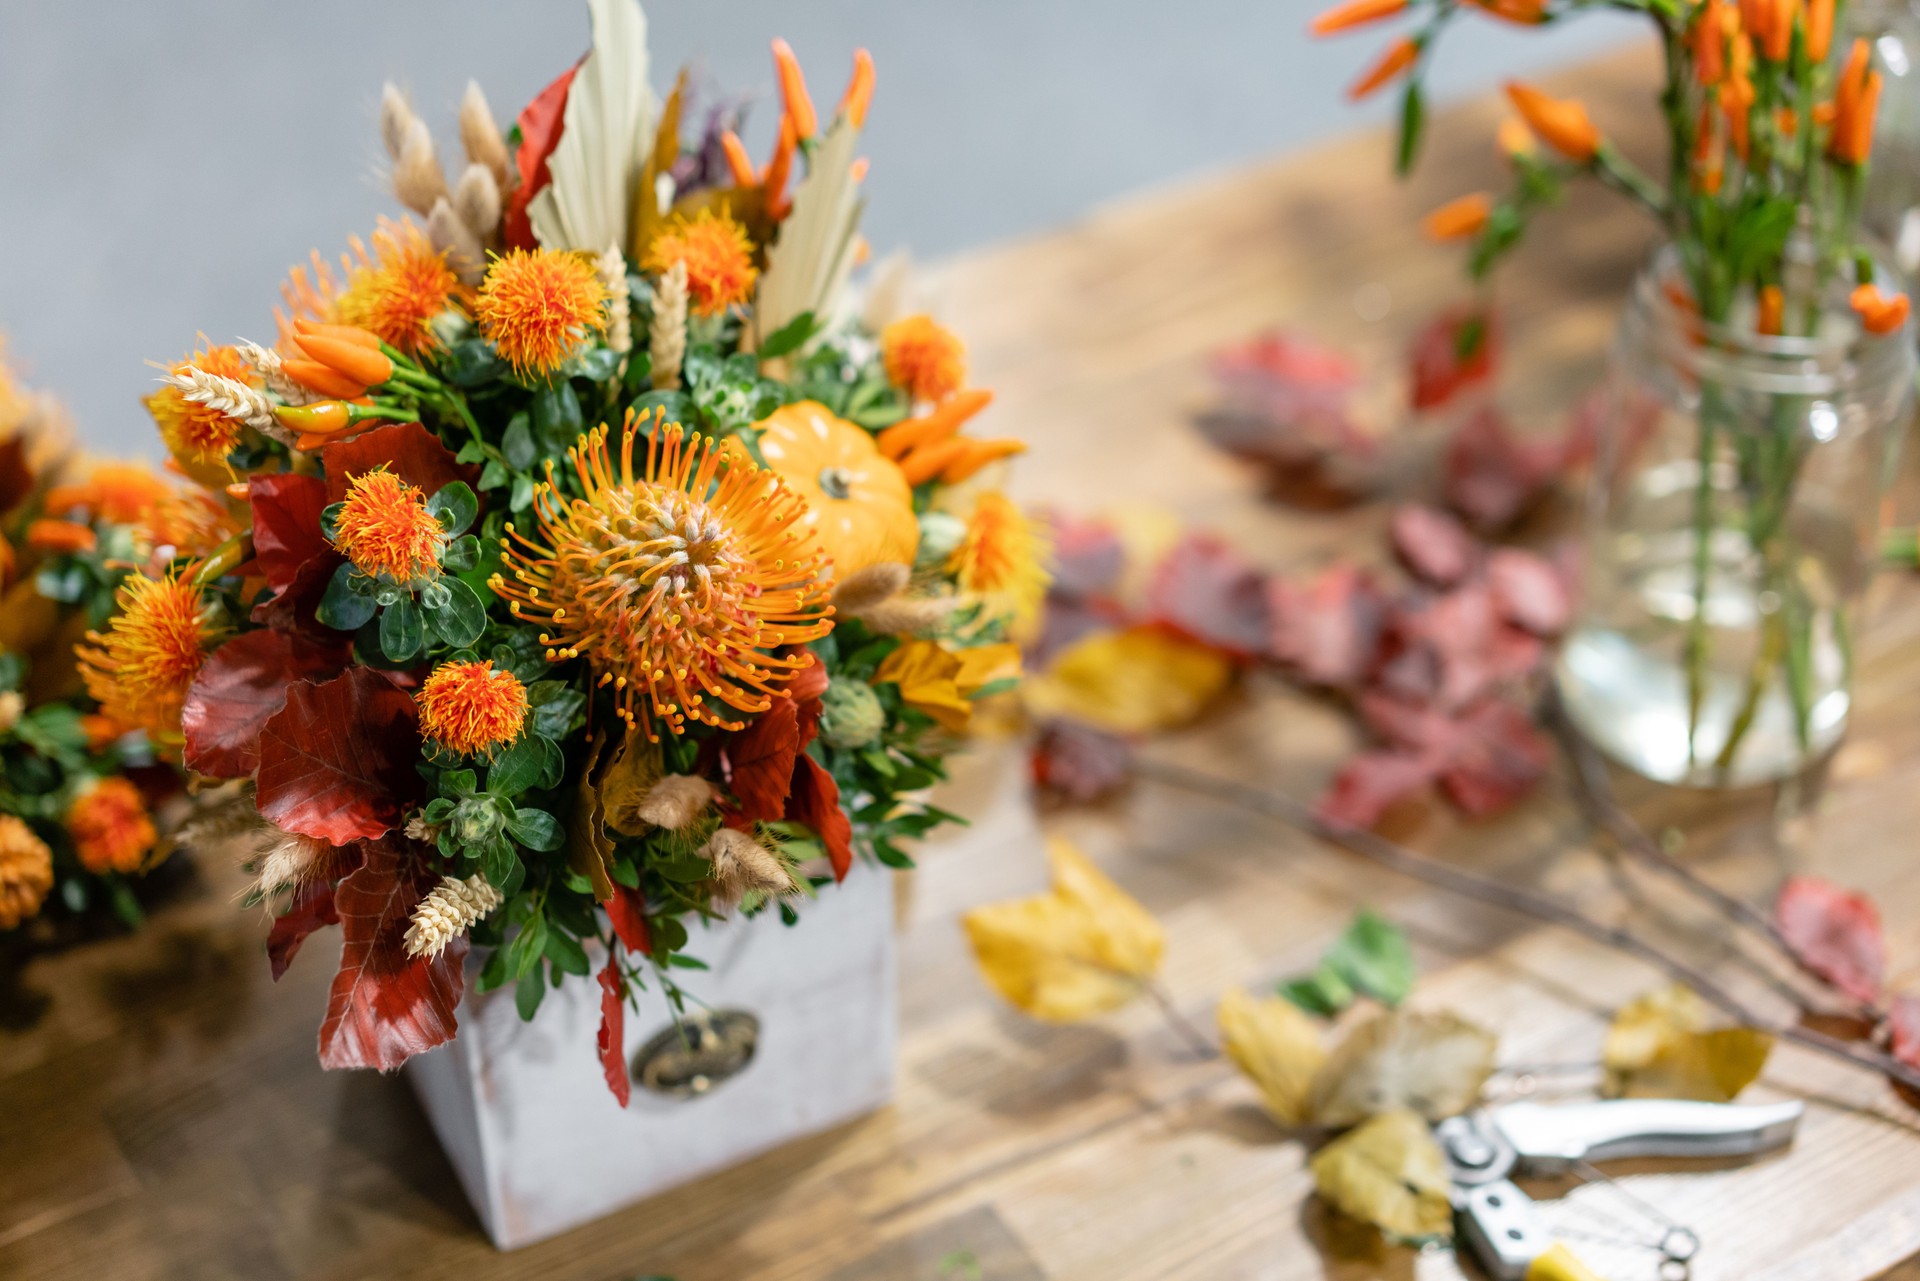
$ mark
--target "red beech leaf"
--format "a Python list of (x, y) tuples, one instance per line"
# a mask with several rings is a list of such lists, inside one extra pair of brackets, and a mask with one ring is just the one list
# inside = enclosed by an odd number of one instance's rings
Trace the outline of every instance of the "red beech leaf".
[(1056, 511), (1049, 511), (1044, 518), (1053, 538), (1051, 597), (1069, 600), (1083, 600), (1108, 597), (1117, 591), (1126, 567), (1125, 549), (1115, 528), (1106, 521), (1080, 518)]
[(1167, 625), (1196, 641), (1240, 658), (1251, 658), (1266, 651), (1270, 624), (1265, 575), (1248, 562), (1225, 540), (1207, 533), (1188, 533), (1157, 564), (1147, 590), (1148, 609), (1153, 621)]
[(1471, 710), (1457, 722), (1461, 734), (1439, 778), (1442, 789), (1462, 812), (1478, 819), (1502, 812), (1529, 794), (1549, 770), (1553, 754), (1551, 745), (1523, 710), (1503, 700), (1491, 700)]
[(795, 771), (795, 760), (800, 750), (797, 708), (792, 698), (776, 697), (771, 706), (744, 729), (726, 739), (725, 752), (730, 769), (728, 786), (740, 804), (740, 813), (749, 820), (772, 821), (783, 816)]
[(257, 624), (302, 636), (318, 644), (337, 644), (348, 639), (347, 635), (318, 621), (316, 611), (339, 565), (345, 563), (344, 557), (329, 548), (323, 554), (313, 557), (300, 567), (289, 586), (271, 598), (254, 606), (250, 618)]
[(639, 892), (616, 883), (613, 896), (603, 904), (618, 938), (628, 951), (637, 955), (651, 956), (651, 939), (645, 913), (645, 902)]
[(1408, 504), (1395, 509), (1390, 520), (1389, 534), (1395, 552), (1409, 571), (1434, 586), (1445, 588), (1459, 584), (1475, 567), (1480, 555), (1479, 544), (1460, 522), (1448, 513), (1420, 504)]
[(1442, 486), (1447, 504), (1481, 531), (1499, 531), (1515, 523), (1554, 488), (1565, 471), (1574, 465), (1585, 450), (1576, 427), (1563, 436), (1524, 440), (1513, 432), (1497, 410), (1487, 406), (1468, 418), (1449, 440), (1442, 463)]
[(516, 122), (521, 137), (513, 160), (519, 180), (508, 195), (504, 211), (503, 234), (507, 248), (532, 250), (536, 245), (527, 212), (528, 203), (550, 180), (548, 161), (560, 138), (566, 102), (571, 82), (579, 67), (577, 63), (541, 91), (520, 113)]
[(810, 665), (794, 674), (785, 687), (785, 693), (795, 701), (803, 703), (810, 699), (818, 699), (824, 695), (829, 685), (829, 677), (824, 666), (816, 657)]
[(328, 503), (326, 483), (318, 476), (287, 473), (249, 477), (248, 488), (255, 558), (260, 572), (277, 593), (290, 586), (301, 567), (314, 557), (326, 554), (330, 549), (320, 530), (321, 512)]
[(1386, 602), (1371, 576), (1353, 565), (1338, 562), (1302, 584), (1275, 577), (1268, 584), (1270, 620), (1269, 654), (1305, 683), (1339, 689), (1355, 687), (1376, 667), (1386, 616)]
[(1443, 311), (1417, 333), (1411, 348), (1413, 408), (1422, 411), (1439, 408), (1467, 387), (1486, 380), (1493, 373), (1499, 345), (1497, 327), (1492, 315), (1472, 306), (1457, 306)]
[(1911, 1067), (1920, 1068), (1920, 995), (1903, 994), (1893, 998), (1889, 1005), (1887, 1021), (1889, 1033), (1889, 1047), (1895, 1058)]
[(1417, 596), (1400, 603), (1392, 619), (1392, 638), (1398, 647), (1383, 671), (1381, 683), (1402, 697), (1452, 710), (1480, 699), (1502, 675), (1496, 651), (1503, 627), (1494, 607), (1492, 594), (1483, 582), (1470, 581), (1450, 592), (1436, 596)]
[(461, 464), (438, 436), (418, 422), (391, 423), (323, 448), (322, 456), (327, 472), (327, 501), (340, 502), (346, 497), (348, 479), (385, 465), (404, 481), (431, 497), (447, 484), (457, 480), (475, 486), (481, 470), (478, 466)]
[(297, 683), (288, 688), (286, 705), (268, 719), (260, 735), (256, 796), (259, 813), (280, 828), (339, 844), (382, 836), (396, 825), (406, 804), (417, 798), (422, 784), (414, 766), (421, 748), (414, 701), (378, 671), (355, 666), (323, 684)]
[(319, 1032), (319, 1056), (323, 1068), (369, 1068), (392, 1072), (408, 1058), (450, 1040), (456, 1032), (455, 1011), (461, 997), (467, 940), (457, 936), (434, 958), (408, 956), (403, 942), (412, 912), (424, 894), (403, 841), (369, 841), (363, 864), (340, 882), (335, 897), (344, 942), (342, 962), (330, 988), (327, 1011)]
[(31, 495), (35, 484), (35, 471), (26, 458), (27, 439), (23, 434), (15, 433), (0, 443), (0, 512), (10, 511)]
[(851, 822), (840, 806), (838, 785), (830, 772), (811, 757), (801, 753), (797, 758), (785, 815), (787, 819), (801, 823), (815, 832), (826, 849), (836, 882), (844, 880), (852, 864)]
[(331, 877), (317, 876), (303, 883), (296, 889), (288, 912), (274, 919), (267, 944), (271, 975), (276, 982), (283, 977), (306, 938), (317, 930), (339, 922)]
[(1334, 826), (1369, 829), (1379, 822), (1393, 806), (1425, 788), (1434, 778), (1433, 764), (1424, 756), (1395, 750), (1375, 750), (1358, 753), (1341, 768), (1316, 806), (1316, 817)]
[(624, 986), (615, 955), (610, 953), (606, 967), (597, 976), (602, 989), (601, 1006), (601, 1021), (597, 1035), (597, 1047), (608, 1087), (623, 1108), (629, 1105), (631, 1085), (624, 1053)]
[(215, 649), (196, 675), (185, 699), (182, 718), (185, 763), (196, 771), (217, 778), (240, 778), (252, 774), (259, 764), (259, 736), (266, 722), (284, 707), (291, 683), (331, 679), (344, 669), (351, 654), (346, 645), (320, 646), (287, 632), (265, 629), (242, 633)]
[(1497, 610), (1510, 623), (1540, 637), (1553, 637), (1563, 632), (1572, 621), (1573, 603), (1566, 582), (1552, 562), (1533, 552), (1515, 548), (1498, 548), (1489, 555), (1486, 572)]
[(1775, 922), (1801, 966), (1856, 1001), (1871, 1002), (1878, 998), (1884, 974), (1885, 951), (1881, 920), (1876, 905), (1867, 897), (1813, 876), (1792, 876), (1784, 884), (1775, 903)]
[(1079, 804), (1095, 801), (1123, 788), (1131, 780), (1134, 763), (1133, 747), (1123, 738), (1077, 721), (1057, 720), (1044, 725), (1036, 737), (1031, 760), (1034, 784)]
[(1332, 506), (1348, 500), (1370, 483), (1378, 444), (1357, 422), (1349, 404), (1360, 379), (1356, 365), (1341, 352), (1296, 335), (1273, 332), (1221, 350), (1211, 362), (1222, 397), (1220, 406), (1200, 416), (1196, 425), (1221, 450), (1267, 467), (1274, 496), (1304, 505)]

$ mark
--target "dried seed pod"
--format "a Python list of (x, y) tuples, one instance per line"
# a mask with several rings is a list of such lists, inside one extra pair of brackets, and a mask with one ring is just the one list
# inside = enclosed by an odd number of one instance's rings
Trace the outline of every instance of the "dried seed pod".
[(471, 926), (494, 910), (504, 901), (502, 895), (480, 874), (461, 880), (447, 877), (421, 900), (412, 913), (411, 922), (403, 941), (409, 955), (435, 957), (454, 939), (466, 933)]
[(461, 101), (459, 113), (459, 126), (463, 148), (469, 161), (484, 166), (493, 177), (498, 191), (503, 193), (511, 188), (514, 178), (504, 137), (477, 82), (469, 81)]
[(455, 212), (479, 242), (484, 245), (497, 243), (503, 208), (499, 186), (490, 170), (482, 164), (474, 163), (468, 165), (455, 186), (452, 201)]
[(906, 589), (911, 577), (911, 570), (906, 564), (897, 562), (882, 562), (861, 569), (841, 580), (834, 588), (832, 601), (837, 611), (846, 614), (857, 614), (896, 596)]
[(415, 116), (409, 123), (392, 170), (392, 184), (396, 197), (409, 208), (422, 215), (429, 214), (436, 202), (448, 196), (448, 188), (436, 155), (431, 134), (424, 122)]
[(426, 228), (430, 244), (446, 254), (448, 264), (464, 283), (478, 284), (485, 272), (485, 251), (479, 240), (456, 213), (449, 200), (444, 195), (432, 205), (427, 217)]
[(681, 775), (668, 775), (656, 781), (634, 809), (634, 815), (644, 823), (669, 830), (681, 830), (690, 826), (704, 814), (714, 799), (714, 789), (708, 781), (697, 776)]
[(383, 85), (379, 124), (382, 141), (391, 161), (397, 162), (401, 159), (409, 132), (418, 119), (403, 92), (393, 82), (389, 81)]
[(748, 834), (732, 828), (718, 828), (701, 851), (713, 864), (713, 903), (723, 909), (735, 908), (749, 892), (758, 892), (774, 895), (790, 892), (794, 887), (792, 875), (783, 861)]

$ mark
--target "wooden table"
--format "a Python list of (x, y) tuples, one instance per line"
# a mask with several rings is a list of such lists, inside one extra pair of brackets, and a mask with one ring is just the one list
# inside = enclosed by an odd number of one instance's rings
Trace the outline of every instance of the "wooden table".
[[(203, 892), (164, 911), (145, 934), (40, 960), (21, 978), (0, 1025), (0, 1278), (609, 1279), (660, 1272), (682, 1281), (1261, 1278), (1457, 1277), (1451, 1256), (1380, 1249), (1329, 1218), (1310, 1194), (1303, 1145), (1268, 1122), (1230, 1067), (1192, 1057), (1148, 1007), (1073, 1029), (1036, 1026), (1001, 1007), (974, 975), (954, 919), (967, 906), (1036, 888), (1044, 878), (1036, 828), (1012, 755), (989, 750), (962, 770), (954, 803), (982, 817), (973, 835), (927, 848), (906, 915), (899, 1099), (883, 1113), (719, 1174), (543, 1245), (503, 1258), (488, 1246), (402, 1081), (319, 1071), (312, 1046), (331, 966), (320, 941), (274, 992), (261, 954), (266, 923), (230, 903), (238, 873), (208, 867)], [(1255, 478), (1203, 445), (1188, 420), (1206, 398), (1205, 357), (1218, 345), (1278, 322), (1348, 346), (1398, 378), (1406, 335), (1460, 288), (1455, 256), (1420, 244), (1413, 219), (1439, 199), (1500, 180), (1488, 140), (1496, 107), (1484, 102), (1439, 118), (1421, 177), (1404, 189), (1388, 180), (1386, 143), (1375, 135), (1123, 203), (1077, 225), (947, 265), (944, 311), (972, 342), (979, 381), (1000, 391), (995, 429), (1034, 441), (1023, 494), (1080, 508), (1147, 500), (1220, 530), (1276, 568), (1379, 547), (1380, 510), (1308, 517), (1262, 503)], [(1220, 990), (1305, 970), (1358, 904), (1371, 903), (1408, 926), (1424, 972), (1418, 1002), (1454, 1008), (1498, 1031), (1509, 1062), (1594, 1058), (1609, 1011), (1657, 981), (1649, 971), (1559, 933), (1410, 886), (1288, 831), (1204, 802), (1146, 787), (1117, 808), (1063, 821), (1104, 866), (1167, 923), (1169, 991), (1202, 1024)], [(1702, 1233), (1698, 1279), (1867, 1278), (1920, 1251), (1920, 1120), (1874, 1079), (1783, 1048), (1752, 1095), (1809, 1098), (1801, 1139), (1788, 1155), (1716, 1172), (1647, 1167), (1629, 1185)], [(1649, 820), (1685, 827), (1692, 866), (1730, 888), (1764, 898), (1790, 863), (1865, 888), (1887, 908), (1896, 973), (1920, 972), (1920, 863), (1907, 852), (1920, 805), (1920, 583), (1880, 581), (1863, 641), (1857, 721), (1809, 840), (1774, 835), (1753, 800), (1633, 796)], [(1639, 216), (1597, 193), (1550, 217), (1505, 279), (1513, 340), (1506, 398), (1523, 416), (1557, 415), (1594, 374), (1622, 291), (1649, 238)], [(1263, 683), (1237, 709), (1161, 750), (1307, 796), (1317, 791), (1353, 734), (1335, 713)], [(1563, 788), (1553, 786), (1497, 824), (1464, 828), (1436, 813), (1413, 839), (1425, 850), (1541, 883), (1604, 912), (1611, 892)], [(1640, 121), (1653, 67), (1637, 54), (1588, 67), (1558, 85), (1592, 98), (1603, 121)], [(1652, 1276), (1647, 1258), (1598, 1253), (1620, 1278)], [(22, 991), (54, 998), (35, 1018)]]

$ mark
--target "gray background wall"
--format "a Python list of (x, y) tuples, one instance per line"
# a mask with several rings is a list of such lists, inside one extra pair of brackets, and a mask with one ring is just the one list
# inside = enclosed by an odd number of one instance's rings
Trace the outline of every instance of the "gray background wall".
[[(503, 123), (587, 46), (586, 9), (574, 0), (114, 0), (104, 3), (2, 0), (0, 23), (0, 330), (32, 378), (68, 398), (94, 447), (110, 452), (156, 452), (139, 398), (155, 377), (143, 360), (176, 358), (203, 331), (216, 340), (271, 336), (271, 308), (286, 268), (315, 247), (331, 256), (394, 204), (382, 189), (375, 121), (380, 84), (389, 75), (409, 89), (449, 149), (454, 109), (467, 78), (478, 78)], [(1386, 118), (1392, 97), (1349, 108), (1342, 90), (1384, 43), (1378, 30), (1317, 43), (1303, 33), (1320, 0), (657, 0), (649, 6), (658, 85), (689, 57), (730, 88), (772, 92), (767, 39), (783, 33), (796, 47), (823, 108), (837, 98), (856, 44), (872, 49), (879, 81), (865, 147), (873, 162), (867, 229), (876, 246), (935, 256), (1059, 223), (1119, 194), (1261, 157)], [(1458, 24), (1432, 83), (1453, 97), (1618, 43), (1623, 27), (1602, 19), (1550, 32), (1522, 32), (1478, 20)], [(769, 110), (748, 141), (761, 154)]]

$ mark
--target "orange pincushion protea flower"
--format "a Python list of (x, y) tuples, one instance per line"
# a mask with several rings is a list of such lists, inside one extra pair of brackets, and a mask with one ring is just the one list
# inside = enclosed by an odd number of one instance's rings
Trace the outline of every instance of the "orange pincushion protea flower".
[(126, 579), (116, 593), (116, 612), (105, 633), (89, 631), (86, 642), (74, 647), (80, 673), (89, 693), (102, 705), (104, 713), (125, 725), (141, 728), (160, 741), (179, 742), (182, 702), (215, 637), (213, 608), (190, 579), (173, 574), (158, 579), (135, 574)]
[(735, 305), (744, 305), (751, 299), (758, 272), (752, 261), (752, 245), (745, 230), (724, 211), (704, 209), (692, 217), (677, 215), (657, 234), (648, 249), (643, 266), (649, 273), (664, 274), (678, 261), (686, 264), (689, 299), (695, 312), (704, 316), (716, 315)]
[(123, 777), (103, 778), (73, 801), (64, 820), (80, 861), (90, 872), (138, 872), (158, 840), (157, 831), (137, 786)]
[(607, 322), (606, 305), (612, 298), (592, 259), (582, 254), (549, 250), (513, 250), (490, 264), (474, 308), (482, 333), (518, 375), (546, 375), (562, 365), (588, 334), (603, 331)]
[(416, 696), (423, 732), (431, 739), (456, 752), (469, 755), (515, 741), (521, 733), (529, 707), (525, 686), (511, 671), (494, 669), (491, 661), (443, 662), (427, 677)]
[(967, 371), (965, 346), (958, 337), (925, 314), (909, 316), (886, 326), (881, 335), (882, 359), (889, 379), (916, 400), (941, 401), (964, 386)]
[(349, 478), (347, 495), (336, 520), (333, 544), (362, 573), (376, 577), (384, 574), (396, 583), (406, 584), (418, 578), (437, 577), (440, 557), (448, 539), (444, 527), (426, 507), (426, 494), (383, 467)]
[(961, 542), (945, 565), (964, 591), (999, 600), (1016, 619), (1025, 620), (1037, 614), (1050, 580), (1045, 565), (1050, 541), (1042, 528), (1023, 514), (1017, 505), (998, 490), (980, 494)]
[[(188, 465), (222, 462), (238, 442), (241, 428), (239, 421), (207, 405), (187, 399), (183, 389), (169, 384), (145, 398), (145, 403), (170, 451)], [(253, 371), (233, 345), (216, 345), (198, 351), (170, 366), (168, 372), (179, 376), (190, 367), (250, 385), (256, 382)]]
[(383, 218), (372, 236), (372, 251), (356, 236), (349, 240), (349, 253), (341, 256), (339, 274), (315, 252), (308, 267), (294, 267), (281, 291), (291, 315), (282, 315), (283, 339), (290, 334), (293, 318), (360, 326), (410, 357), (436, 350), (441, 344), (432, 326), (435, 319), (448, 310), (459, 310), (471, 305), (473, 293), (448, 265), (444, 251), (434, 248), (424, 232), (410, 220), (394, 222)]
[(53, 884), (53, 870), (50, 849), (23, 820), (13, 815), (0, 815), (0, 930), (10, 930), (36, 915)]
[(636, 707), (650, 718), (645, 732), (657, 742), (655, 721), (680, 734), (689, 720), (732, 730), (771, 705), (771, 695), (813, 660), (809, 654), (775, 652), (820, 638), (832, 629), (820, 551), (801, 525), (806, 506), (778, 477), (655, 416), (643, 472), (636, 476), (633, 453), (641, 425), (629, 416), (616, 471), (604, 426), (590, 432), (567, 454), (583, 496), (569, 500), (557, 494), (552, 463), (533, 500), (540, 528), (537, 540), (508, 525), (503, 570), (490, 583), (518, 618), (540, 624), (550, 663), (585, 657), (603, 685), (617, 690), (619, 716), (637, 726)]

